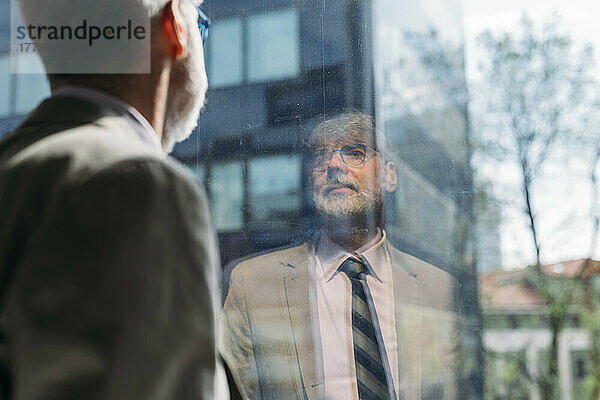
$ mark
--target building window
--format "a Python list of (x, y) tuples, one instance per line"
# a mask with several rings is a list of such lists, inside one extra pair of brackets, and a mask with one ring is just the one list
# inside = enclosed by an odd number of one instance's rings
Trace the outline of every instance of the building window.
[(288, 78), (296, 76), (299, 71), (299, 49), (298, 14), (296, 10), (286, 10), (250, 17), (248, 24), (248, 37), (253, 38), (248, 43), (248, 79), (253, 82)]
[[(212, 28), (207, 50), (209, 83), (211, 87), (236, 86), (247, 80), (251, 82), (261, 82), (295, 77), (299, 74), (300, 68), (299, 20), (297, 9), (290, 9), (270, 13), (250, 16), (245, 19), (239, 18), (232, 18), (215, 21)], [(247, 36), (249, 40), (244, 40), (243, 34)]]
[(213, 164), (208, 182), (209, 195), (214, 224), (217, 231), (228, 231), (241, 229), (243, 225), (243, 172), (241, 162), (222, 162)]
[(262, 157), (251, 160), (248, 167), (249, 179), (248, 189), (249, 191), (250, 213), (253, 222), (289, 222), (295, 218), (301, 206), (301, 158), (297, 155), (288, 154), (268, 157)]
[(44, 67), (39, 57), (34, 54), (25, 54), (19, 56), (16, 61), (17, 70), (24, 73), (16, 74), (16, 91), (15, 114), (20, 115), (25, 114), (29, 112), (43, 99), (50, 95), (50, 87), (44, 72)]
[(571, 372), (571, 378), (573, 383), (572, 390), (572, 398), (577, 399), (586, 397), (586, 381), (591, 371), (591, 364), (589, 351), (585, 350), (576, 350), (570, 352), (571, 360), (570, 370)]
[(218, 87), (236, 85), (243, 81), (242, 29), (242, 20), (238, 18), (232, 18), (215, 22), (211, 29), (210, 38), (208, 41), (208, 49), (209, 57), (208, 68), (209, 83), (211, 87)]
[(10, 58), (8, 54), (0, 56), (0, 87), (4, 88), (0, 92), (0, 117), (4, 117), (10, 115), (10, 89), (11, 85), (10, 62)]
[(581, 327), (581, 323), (580, 319), (578, 315), (572, 315), (570, 319), (570, 327), (575, 328), (579, 328)]

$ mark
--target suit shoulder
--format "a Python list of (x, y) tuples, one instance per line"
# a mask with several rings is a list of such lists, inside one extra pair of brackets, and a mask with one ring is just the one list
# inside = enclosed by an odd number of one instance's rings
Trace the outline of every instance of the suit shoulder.
[(252, 254), (241, 259), (236, 260), (230, 263), (227, 267), (231, 272), (232, 276), (247, 277), (258, 274), (262, 275), (270, 273), (277, 273), (285, 268), (296, 268), (292, 263), (300, 258), (307, 257), (310, 244), (309, 242), (305, 242), (299, 245), (295, 244), (281, 248), (269, 250), (265, 252)]
[[(53, 187), (67, 189), (79, 186), (96, 177), (113, 172), (114, 178), (124, 178), (130, 173), (162, 176), (161, 171), (170, 175), (174, 182), (195, 185), (192, 176), (178, 163), (142, 142), (124, 118), (111, 116), (102, 118), (97, 121), (51, 133), (18, 150), (0, 163), (0, 175), (7, 174), (18, 177), (20, 182), (41, 181), (52, 183)], [(24, 131), (23, 136), (31, 135), (31, 132)], [(24, 129), (31, 131), (32, 127)], [(136, 164), (139, 168), (132, 168)], [(146, 168), (140, 168), (143, 164)]]
[[(40, 131), (43, 137), (26, 145), (17, 145), (17, 150), (0, 154), (0, 205), (2, 209), (0, 216), (5, 221), (10, 218), (9, 228), (17, 222), (29, 226), (29, 230), (38, 227), (64, 207), (66, 203), (84, 205), (86, 201), (101, 202), (109, 196), (111, 192), (132, 193), (128, 201), (139, 206), (154, 207), (160, 198), (173, 204), (178, 203), (196, 211), (200, 214), (208, 214), (208, 207), (205, 196), (192, 177), (183, 167), (142, 143), (128, 125), (127, 121), (120, 117), (107, 117), (109, 119), (47, 134)], [(17, 133), (26, 137), (48, 127), (35, 127)]]
[(418, 281), (423, 290), (425, 303), (435, 307), (446, 308), (449, 304), (453, 303), (453, 299), (459, 286), (458, 280), (452, 275), (438, 266), (430, 263), (412, 255), (403, 252), (388, 244), (392, 264), (399, 268), (404, 268)]
[(387, 245), (390, 252), (390, 255), (395, 264), (408, 270), (408, 272), (422, 281), (424, 280), (433, 278), (437, 280), (455, 280), (455, 278), (449, 273), (438, 266), (430, 263), (419, 258), (404, 252), (396, 248), (390, 244)]
[[(102, 117), (97, 121), (63, 129), (48, 127), (23, 127), (21, 132), (17, 131), (14, 136), (22, 135), (26, 141), (32, 136), (36, 135), (36, 130), (41, 131), (39, 139), (35, 140), (14, 152), (7, 163), (14, 165), (30, 163), (55, 165), (60, 161), (68, 162), (69, 172), (78, 173), (93, 172), (128, 159), (134, 158), (161, 159), (161, 154), (150, 149), (139, 140), (123, 117)], [(44, 133), (45, 130), (55, 131), (51, 133)]]
[(152, 157), (130, 157), (106, 165), (90, 174), (85, 174), (81, 179), (77, 179), (77, 184), (72, 187), (75, 192), (92, 187), (97, 186), (101, 189), (109, 187), (126, 189), (138, 192), (138, 202), (142, 202), (163, 192), (168, 192), (172, 198), (193, 197), (198, 194), (203, 195), (193, 180), (190, 173), (176, 163), (169, 160)]

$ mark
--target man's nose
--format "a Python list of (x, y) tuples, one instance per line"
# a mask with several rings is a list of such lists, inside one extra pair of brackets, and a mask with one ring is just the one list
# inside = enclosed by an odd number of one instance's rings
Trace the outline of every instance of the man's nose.
[(346, 165), (342, 159), (341, 155), (341, 151), (337, 150), (339, 151), (334, 151), (327, 165), (328, 169), (345, 169), (343, 168), (347, 166)]

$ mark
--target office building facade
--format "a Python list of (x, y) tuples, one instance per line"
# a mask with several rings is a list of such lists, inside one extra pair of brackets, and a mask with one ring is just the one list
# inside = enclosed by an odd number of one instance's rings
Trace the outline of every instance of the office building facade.
[(480, 324), (475, 263), (472, 253), (472, 198), (461, 1), (430, 0), (423, 2), (384, 0), (239, 1), (205, 0), (204, 7), (215, 22), (205, 50), (210, 87), (207, 106), (192, 137), (175, 148), (174, 155), (193, 169), (208, 192), (224, 264), (249, 254), (303, 241), (313, 233), (318, 224), (311, 198), (305, 143), (313, 125), (342, 111), (353, 110), (375, 115), (378, 128), (378, 142), (398, 167), (399, 188), (387, 199), (385, 224), (388, 236), (398, 248), (441, 267), (452, 273), (461, 283), (465, 329), (462, 339), (472, 357), (462, 361), (464, 384), (476, 396), (481, 387)]

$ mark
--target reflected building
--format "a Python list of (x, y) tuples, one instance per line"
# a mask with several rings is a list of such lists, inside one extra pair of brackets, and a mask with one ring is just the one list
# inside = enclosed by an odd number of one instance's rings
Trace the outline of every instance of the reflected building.
[(494, 200), (487, 200), (488, 196), (481, 195), (484, 193), (477, 193), (477, 197), (474, 204), (475, 223), (474, 227), (475, 237), (478, 239), (472, 243), (476, 246), (477, 266), (479, 274), (488, 273), (494, 271), (502, 270), (501, 243), (500, 227), (502, 222), (502, 216), (500, 208)]
[[(530, 376), (547, 376), (550, 350), (553, 339), (550, 317), (551, 307), (540, 293), (526, 283), (527, 268), (508, 271), (496, 271), (484, 273), (479, 276), (485, 330), (483, 340), (486, 351), (486, 398), (525, 398), (535, 400), (545, 398), (541, 385), (542, 379), (532, 380)], [(593, 379), (593, 344), (590, 340), (589, 328), (575, 299), (565, 309), (564, 323), (556, 337), (559, 354), (557, 380), (561, 400), (592, 398), (586, 394)], [(581, 282), (590, 297), (600, 298), (600, 261), (588, 258), (541, 266), (541, 271), (557, 284), (561, 280), (573, 280)], [(506, 374), (508, 368), (519, 372), (515, 374)]]
[(304, 145), (313, 125), (343, 110), (356, 110), (376, 116), (381, 143), (398, 167), (399, 187), (387, 202), (385, 228), (395, 247), (448, 270), (461, 282), (465, 331), (462, 344), (473, 357), (460, 363), (464, 369), (462, 387), (469, 387), (475, 398), (481, 393), (480, 312), (478, 307), (476, 269), (472, 254), (472, 193), (462, 26), (462, 2), (433, 0), (414, 2), (390, 0), (360, 1), (356, 0), (264, 1), (241, 0), (234, 3), (218, 0), (206, 0), (203, 6), (215, 22), (205, 51), (210, 87), (207, 104), (194, 135), (175, 148), (175, 156), (194, 169), (208, 192), (220, 241), (223, 263), (254, 253), (306, 240), (317, 225), (311, 194)]
[(320, 117), (338, 112), (353, 103), (349, 98), (353, 69), (344, 61), (350, 48), (347, 30), (339, 24), (346, 19), (348, 11), (343, 2), (303, 2), (285, 1), (267, 2), (241, 1), (234, 4), (223, 1), (206, 1), (203, 6), (214, 21), (205, 50), (210, 87), (206, 108), (192, 137), (175, 148), (175, 156), (194, 169), (209, 194), (215, 224), (222, 248), (221, 256), (224, 263), (251, 253), (280, 246), (307, 237), (313, 225), (314, 214), (311, 209), (310, 196), (306, 189), (308, 177), (304, 157), (304, 145), (311, 128)]
[[(479, 398), (482, 392), (480, 318), (475, 263), (471, 254), (472, 198), (462, 23), (462, 1), (336, 0), (204, 0), (203, 8), (213, 21), (205, 52), (210, 88), (205, 106), (192, 137), (176, 146), (173, 155), (189, 166), (208, 193), (224, 264), (249, 254), (307, 240), (317, 225), (310, 187), (305, 145), (314, 124), (347, 109), (375, 115), (381, 143), (398, 167), (399, 187), (387, 201), (385, 226), (389, 238), (397, 248), (445, 269), (460, 281), (465, 330), (461, 338), (470, 358), (461, 361), (460, 385), (466, 398)], [(12, 129), (49, 91), (43, 75), (10, 75), (9, 70), (9, 13), (7, 1), (0, 8), (0, 133)], [(18, 62), (37, 63), (35, 56), (25, 56)]]

